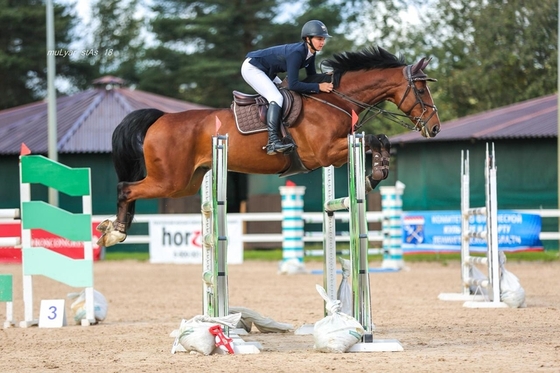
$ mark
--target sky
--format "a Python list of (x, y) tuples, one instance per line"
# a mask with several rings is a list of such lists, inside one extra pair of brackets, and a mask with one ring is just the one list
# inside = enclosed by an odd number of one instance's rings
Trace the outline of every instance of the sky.
[[(77, 40), (70, 45), (70, 49), (86, 49), (90, 48), (89, 43), (91, 43), (91, 40), (87, 40), (87, 37), (92, 35), (88, 30), (88, 26), (91, 20), (91, 5), (95, 0), (58, 0), (58, 2), (71, 5), (75, 5), (75, 9), (79, 18), (82, 20), (77, 27), (77, 31), (78, 35), (85, 35), (85, 38), (81, 40)], [(149, 6), (151, 2), (149, 0), (141, 2), (146, 6)], [(146, 38), (148, 41), (151, 37), (147, 34)], [(145, 10), (139, 10), (140, 13), (145, 12)]]
[(76, 8), (77, 12), (80, 17), (84, 22), (85, 23), (89, 22), (90, 18), (91, 8), (90, 3), (91, 5), (91, 0), (68, 0), (68, 3), (76, 2)]

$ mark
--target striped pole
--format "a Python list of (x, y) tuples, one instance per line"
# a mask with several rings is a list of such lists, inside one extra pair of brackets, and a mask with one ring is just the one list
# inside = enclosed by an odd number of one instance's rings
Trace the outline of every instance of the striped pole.
[(402, 224), (401, 220), (402, 210), (402, 196), (405, 186), (402, 182), (397, 181), (396, 186), (384, 186), (380, 187), (382, 211), (383, 216), (382, 229), (384, 234), (383, 247), (383, 257), (382, 268), (403, 269), (404, 265), (402, 246)]
[(303, 265), (304, 253), (304, 243), (303, 239), (304, 231), (303, 211), (304, 203), (303, 197), (305, 193), (305, 186), (279, 186), (281, 197), (282, 214), (283, 216), (282, 225), (283, 245), (282, 243), (283, 254), (282, 263), (289, 261), (296, 261)]

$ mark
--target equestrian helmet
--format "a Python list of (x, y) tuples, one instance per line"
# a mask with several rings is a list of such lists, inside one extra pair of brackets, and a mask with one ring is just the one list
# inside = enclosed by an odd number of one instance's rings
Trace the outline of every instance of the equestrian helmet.
[(312, 20), (307, 22), (306, 22), (302, 28), (301, 33), (301, 38), (304, 39), (307, 37), (312, 37), (316, 36), (328, 38), (331, 37), (328, 33), (327, 27), (321, 21), (317, 20)]

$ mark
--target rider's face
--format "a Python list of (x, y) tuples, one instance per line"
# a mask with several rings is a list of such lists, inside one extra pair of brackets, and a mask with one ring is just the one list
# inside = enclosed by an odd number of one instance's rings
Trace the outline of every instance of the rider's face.
[[(325, 37), (315, 36), (316, 37), (311, 37), (309, 38), (309, 42), (312, 43), (312, 44), (317, 51), (321, 51), (323, 48), (326, 42), (326, 38)], [(312, 50), (311, 50), (312, 52), (314, 51)]]

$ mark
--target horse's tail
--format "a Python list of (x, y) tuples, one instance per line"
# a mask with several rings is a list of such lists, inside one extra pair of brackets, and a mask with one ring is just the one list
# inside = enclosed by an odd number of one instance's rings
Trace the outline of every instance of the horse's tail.
[[(132, 112), (125, 117), (119, 125), (115, 128), (112, 138), (112, 158), (118, 180), (118, 182), (132, 182), (142, 180), (145, 176), (145, 165), (143, 153), (143, 143), (147, 131), (152, 124), (165, 113), (156, 109), (141, 109)], [(128, 205), (127, 227), (130, 227), (135, 210), (135, 200)]]

